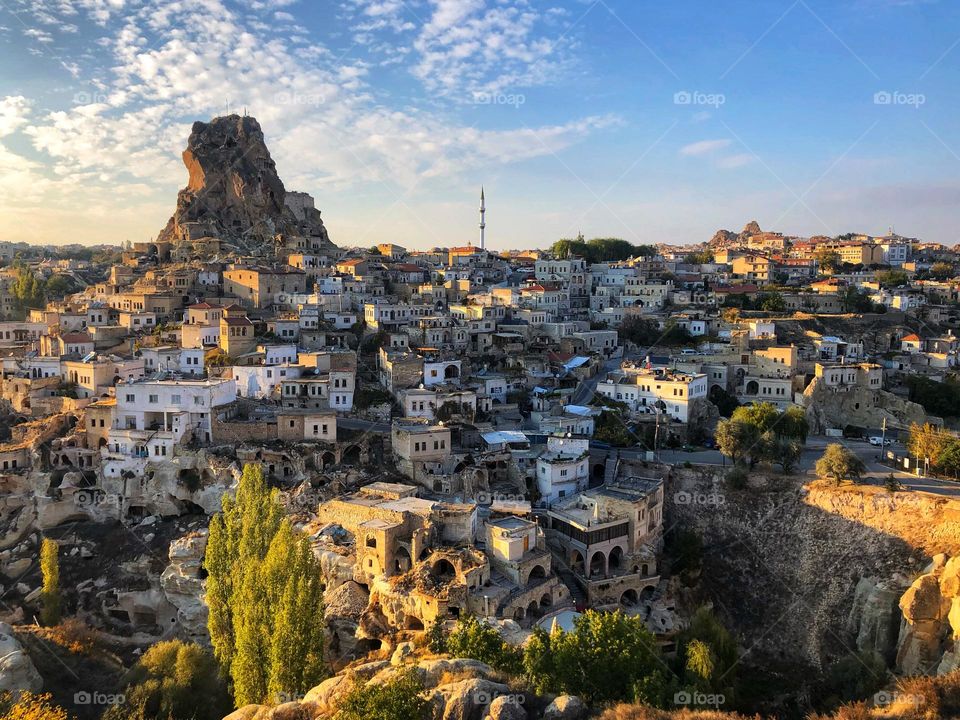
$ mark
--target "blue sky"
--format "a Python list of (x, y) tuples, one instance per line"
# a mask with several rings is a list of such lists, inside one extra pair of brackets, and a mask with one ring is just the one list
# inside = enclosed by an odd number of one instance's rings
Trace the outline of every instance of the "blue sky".
[(800, 235), (895, 231), (950, 245), (959, 242), (960, 174), (960, 4), (951, 0), (752, 0), (647, 2), (640, 0), (89, 0), (3, 0), (0, 4), (0, 239), (36, 242), (116, 242), (147, 239), (161, 230), (187, 177), (180, 159), (192, 121), (244, 109), (259, 119), (286, 186), (314, 194), (335, 243), (366, 246), (390, 240), (416, 249), (476, 240), (478, 187), (487, 187), (487, 244), (500, 249), (543, 246), (564, 235), (619, 236), (635, 242), (702, 243), (719, 227), (738, 229), (754, 218), (765, 228)]

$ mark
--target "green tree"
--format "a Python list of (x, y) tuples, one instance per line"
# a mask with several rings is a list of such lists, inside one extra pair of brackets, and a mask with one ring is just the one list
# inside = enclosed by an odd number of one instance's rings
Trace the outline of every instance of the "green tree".
[(715, 671), (715, 660), (710, 645), (698, 639), (694, 639), (686, 646), (685, 680), (703, 693), (710, 689), (711, 681)]
[(953, 264), (941, 261), (932, 264), (929, 270), (930, 277), (937, 280), (946, 280), (955, 276), (955, 273)]
[(334, 720), (425, 720), (430, 714), (430, 703), (424, 695), (424, 687), (415, 671), (409, 669), (401, 671), (387, 682), (380, 684), (358, 683), (339, 701)]
[(56, 274), (50, 276), (47, 280), (44, 287), (44, 292), (46, 297), (60, 299), (75, 291), (75, 283), (71, 277), (66, 275)]
[(49, 538), (44, 538), (41, 544), (40, 553), (40, 567), (42, 576), (41, 603), (41, 621), (44, 625), (51, 626), (58, 624), (61, 617), (61, 604), (59, 558), (59, 547), (57, 542)]
[(230, 712), (231, 704), (229, 694), (219, 674), (219, 667), (211, 654), (196, 644), (175, 640), (158, 642), (149, 648), (124, 679), (124, 704), (111, 706), (103, 716), (104, 720), (180, 720), (187, 717), (193, 720), (219, 720)]
[(833, 480), (836, 485), (840, 485), (844, 481), (854, 482), (859, 480), (865, 470), (865, 465), (859, 457), (839, 443), (833, 443), (828, 445), (820, 459), (815, 463), (815, 471), (818, 477)]
[(849, 286), (839, 293), (839, 299), (841, 306), (845, 312), (867, 313), (875, 310), (873, 302), (867, 293), (861, 291), (853, 286)]
[(775, 312), (780, 313), (786, 311), (786, 302), (782, 294), (778, 292), (762, 293), (758, 298), (758, 303), (761, 310), (769, 312)]
[(17, 305), (18, 310), (22, 312), (29, 308), (43, 307), (45, 300), (43, 284), (31, 270), (24, 263), (17, 263), (16, 268), (17, 273), (11, 291)]
[(909, 277), (905, 271), (896, 269), (889, 270), (883, 270), (876, 272), (874, 278), (882, 287), (897, 287), (909, 284)]
[(930, 423), (919, 424), (915, 423), (910, 426), (908, 439), (906, 443), (908, 451), (922, 463), (936, 468), (940, 466), (941, 457), (953, 441), (953, 437)]
[(603, 442), (615, 447), (630, 447), (637, 444), (637, 438), (629, 431), (619, 413), (607, 410), (603, 410), (595, 419), (595, 424), (593, 438), (599, 442)]
[(211, 520), (205, 564), (209, 574), (207, 585), (208, 625), (215, 657), (232, 681), (234, 696), (238, 706), (302, 693), (317, 683), (323, 675), (323, 636), (322, 585), (319, 565), (306, 537), (294, 529), (283, 513), (275, 491), (268, 490), (260, 465), (249, 464), (244, 467), (235, 498), (225, 496), (221, 512)]
[[(755, 452), (760, 438), (760, 434), (756, 425), (746, 421), (733, 418), (727, 420), (719, 420), (715, 432), (715, 441), (718, 449), (735, 463), (739, 462)], [(744, 408), (737, 408), (736, 412)]]
[(592, 703), (601, 703), (633, 700), (639, 683), (650, 696), (662, 695), (659, 691), (666, 681), (660, 671), (662, 665), (655, 639), (639, 617), (625, 615), (622, 611), (604, 613), (590, 610), (575, 620), (574, 630), (567, 632), (558, 629), (548, 635), (542, 632), (525, 648), (524, 663), (528, 681), (541, 692), (577, 694)]
[(841, 258), (838, 252), (834, 250), (824, 249), (816, 252), (815, 258), (821, 271), (825, 273), (834, 273), (839, 270), (842, 264)]
[(687, 628), (678, 635), (677, 644), (678, 648), (677, 661), (680, 670), (683, 670), (689, 682), (689, 674), (691, 670), (695, 671), (694, 686), (699, 691), (725, 694), (728, 702), (732, 701), (736, 688), (736, 669), (739, 664), (739, 654), (736, 641), (708, 607), (701, 607), (694, 614)]
[(767, 451), (772, 462), (780, 466), (784, 474), (791, 474), (795, 468), (801, 457), (803, 446), (801, 442), (795, 439), (783, 436), (774, 436), (767, 446)]
[(460, 618), (446, 642), (447, 652), (454, 657), (470, 658), (478, 660), (505, 672), (514, 673), (520, 671), (522, 659), (517, 650), (505, 642), (498, 630), (472, 616), (468, 615)]

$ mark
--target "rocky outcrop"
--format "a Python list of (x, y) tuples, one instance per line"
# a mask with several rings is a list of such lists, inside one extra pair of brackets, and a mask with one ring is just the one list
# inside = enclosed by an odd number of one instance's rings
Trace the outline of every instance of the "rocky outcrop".
[(947, 560), (945, 555), (937, 555), (925, 573), (917, 577), (898, 603), (903, 615), (897, 649), (896, 668), (901, 673), (913, 675), (941, 675), (955, 670), (960, 664), (960, 646), (956, 643), (960, 635), (960, 556)]
[(855, 638), (857, 651), (879, 654), (890, 665), (894, 664), (901, 619), (899, 600), (906, 586), (905, 582), (900, 578), (880, 580), (874, 577), (860, 578), (856, 586), (852, 605), (845, 629)]
[[(330, 242), (318, 210), (313, 207), (313, 199), (303, 193), (287, 193), (266, 144), (262, 130), (256, 119), (249, 116), (230, 115), (215, 118), (209, 123), (195, 122), (182, 157), (189, 174), (188, 185), (179, 192), (175, 212), (157, 238), (158, 245), (169, 245), (174, 259), (210, 258), (222, 252), (234, 252), (244, 255), (270, 256), (283, 247), (307, 246), (312, 250), (328, 254), (337, 249)], [(298, 243), (298, 238), (307, 238), (309, 243)]]
[(15, 693), (21, 691), (37, 692), (43, 687), (43, 680), (34, 665), (32, 661), (15, 635), (11, 626), (6, 623), (0, 623), (0, 694), (7, 692)]
[[(273, 708), (257, 705), (249, 705), (236, 711), (223, 720), (319, 720), (334, 716), (339, 702), (359, 681), (375, 686), (390, 682), (406, 669), (412, 670), (423, 685), (431, 710), (431, 720), (526, 720), (527, 713), (520, 703), (523, 697), (498, 680), (495, 671), (486, 664), (470, 659), (440, 658), (415, 662), (394, 664), (387, 661), (375, 661), (351, 667), (308, 691), (301, 701), (284, 704)], [(580, 716), (568, 715), (576, 720)]]
[(160, 586), (166, 599), (176, 610), (177, 630), (176, 634), (205, 644), (209, 642), (207, 627), (208, 608), (203, 600), (205, 582), (202, 577), (202, 565), (208, 537), (207, 529), (186, 535), (170, 543), (168, 555), (170, 562), (161, 575)]
[(583, 720), (587, 714), (587, 708), (584, 702), (578, 697), (569, 695), (560, 695), (545, 710), (543, 716), (543, 720)]
[(325, 594), (325, 618), (331, 637), (328, 650), (332, 657), (341, 658), (351, 657), (357, 652), (359, 639), (357, 633), (361, 618), (367, 607), (369, 600), (369, 592), (361, 585), (351, 580), (335, 587), (332, 591), (328, 589)]
[(861, 427), (880, 427), (885, 423), (895, 426), (908, 426), (914, 423), (923, 423), (930, 420), (922, 406), (889, 392), (866, 387), (854, 386), (839, 388), (826, 386), (820, 378), (814, 378), (804, 391), (803, 400), (812, 433), (821, 434), (832, 428), (843, 428), (849, 425)]

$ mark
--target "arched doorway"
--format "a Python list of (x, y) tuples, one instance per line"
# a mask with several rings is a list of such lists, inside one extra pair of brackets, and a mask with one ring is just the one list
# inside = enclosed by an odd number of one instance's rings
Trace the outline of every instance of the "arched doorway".
[(552, 598), (549, 593), (545, 593), (540, 600), (540, 605), (541, 611), (544, 611), (552, 606)]
[(320, 456), (320, 468), (325, 469), (330, 466), (334, 465), (336, 462), (336, 458), (334, 453), (330, 451), (324, 451)]
[(346, 449), (341, 458), (341, 464), (346, 465), (356, 465), (360, 464), (361, 458), (361, 448), (357, 444)]
[(638, 602), (638, 595), (636, 589), (628, 589), (620, 596), (620, 604), (629, 607), (635, 606)]
[(604, 575), (606, 570), (606, 559), (604, 555), (601, 551), (596, 551), (590, 559), (589, 577), (600, 577)]
[(585, 565), (583, 556), (579, 551), (573, 550), (571, 557), (570, 564), (571, 570), (576, 573), (581, 575), (585, 575)]
[(444, 378), (448, 380), (453, 379), (459, 378), (460, 370), (456, 365), (450, 364), (445, 367), (444, 372)]
[(755, 395), (759, 394), (759, 383), (755, 380), (751, 380), (747, 382), (745, 389), (745, 394), (750, 395)]
[(608, 562), (609, 568), (609, 572), (613, 573), (617, 572), (621, 569), (623, 562), (623, 551), (621, 547), (615, 546), (610, 552)]
[(450, 561), (444, 558), (440, 558), (433, 566), (431, 570), (431, 575), (436, 578), (441, 579), (452, 579), (456, 577), (456, 569)]
[(546, 578), (546, 571), (544, 567), (540, 565), (537, 565), (532, 568), (528, 577), (528, 583), (538, 582)]
[(409, 551), (404, 547), (400, 546), (397, 549), (394, 560), (394, 570), (398, 573), (403, 573), (408, 571), (412, 565), (411, 557)]

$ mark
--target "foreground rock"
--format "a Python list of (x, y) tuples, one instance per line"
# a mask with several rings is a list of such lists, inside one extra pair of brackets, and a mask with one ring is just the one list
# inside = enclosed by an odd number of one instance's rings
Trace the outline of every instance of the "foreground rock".
[(21, 644), (14, 634), (12, 627), (5, 623), (0, 623), (0, 693), (7, 692), (15, 693), (21, 691), (37, 692), (43, 687), (43, 680)]

